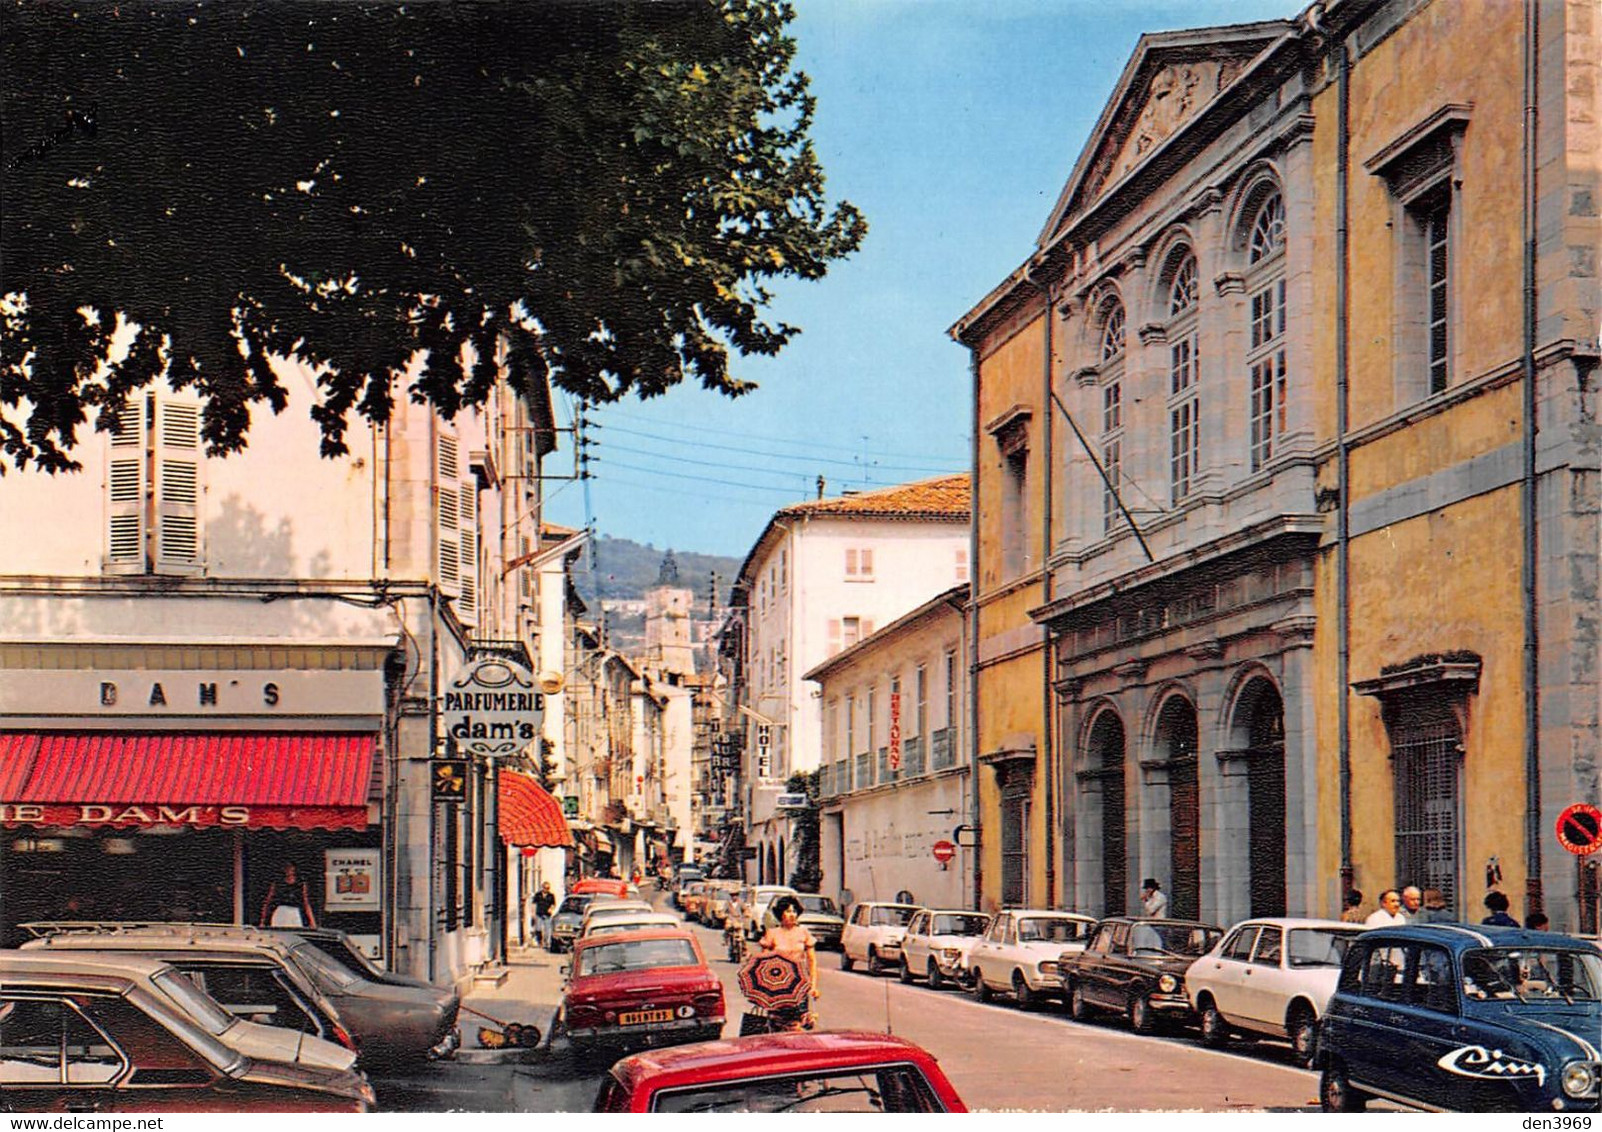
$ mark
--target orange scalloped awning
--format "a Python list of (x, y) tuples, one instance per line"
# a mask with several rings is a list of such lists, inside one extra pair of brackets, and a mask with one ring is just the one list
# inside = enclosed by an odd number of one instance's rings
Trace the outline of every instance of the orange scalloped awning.
[(524, 847), (570, 847), (575, 843), (557, 800), (529, 775), (503, 769), (499, 776), (499, 829), (501, 838), (506, 844)]

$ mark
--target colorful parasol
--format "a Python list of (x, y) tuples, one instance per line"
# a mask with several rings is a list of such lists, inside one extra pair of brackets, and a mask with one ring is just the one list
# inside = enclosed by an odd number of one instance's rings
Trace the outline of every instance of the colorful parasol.
[(766, 1010), (798, 1009), (808, 1003), (810, 992), (810, 981), (802, 965), (795, 960), (780, 954), (769, 952), (754, 955), (743, 963), (738, 972), (738, 982), (742, 992), (754, 1007)]

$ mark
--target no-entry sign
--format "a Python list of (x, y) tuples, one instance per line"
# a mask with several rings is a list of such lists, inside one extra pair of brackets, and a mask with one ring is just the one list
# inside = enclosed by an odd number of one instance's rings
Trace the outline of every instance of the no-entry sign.
[(943, 864), (948, 862), (954, 858), (956, 851), (956, 846), (950, 840), (938, 840), (932, 846), (932, 853), (936, 860)]
[(1568, 806), (1560, 815), (1556, 824), (1557, 839), (1564, 848), (1575, 855), (1584, 856), (1602, 850), (1602, 811), (1590, 804), (1579, 803)]

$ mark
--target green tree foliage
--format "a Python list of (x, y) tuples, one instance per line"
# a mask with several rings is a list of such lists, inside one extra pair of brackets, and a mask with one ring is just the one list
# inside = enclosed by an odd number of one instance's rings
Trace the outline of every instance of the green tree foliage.
[(788, 883), (800, 892), (818, 893), (822, 880), (819, 806), (820, 776), (817, 771), (793, 773), (786, 783), (786, 791), (794, 793), (806, 793), (810, 802), (809, 808), (796, 813), (791, 820), (791, 838), (793, 867)]
[[(10, 463), (53, 471), (77, 467), (70, 452), (86, 422), (109, 429), (127, 393), (158, 375), (201, 392), (209, 452), (243, 448), (253, 410), (287, 403), (267, 356), (297, 357), (317, 366), (323, 454), (340, 454), (351, 415), (383, 421), (398, 395), (433, 404), (448, 415), (485, 397), (498, 342), (515, 383), (541, 375), (589, 402), (659, 394), (686, 378), (730, 396), (750, 388), (730, 371), (730, 354), (775, 354), (797, 329), (765, 317), (776, 277), (815, 279), (859, 246), (867, 227), (855, 207), (826, 202), (823, 171), (809, 137), (814, 105), (787, 29), (793, 11), (779, 0), (624, 0), (491, 4), (131, 3), (4, 0), (0, 248), (0, 442)], [(126, 358), (105, 361), (118, 322), (141, 328)]]

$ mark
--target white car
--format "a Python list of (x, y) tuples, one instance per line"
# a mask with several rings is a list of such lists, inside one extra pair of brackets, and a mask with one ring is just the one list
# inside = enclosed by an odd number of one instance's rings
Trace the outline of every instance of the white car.
[(918, 911), (908, 923), (901, 947), (902, 953), (901, 981), (908, 983), (919, 977), (926, 978), (931, 989), (938, 989), (949, 981), (966, 982), (971, 949), (987, 928), (991, 918), (987, 914), (961, 910), (925, 910)]
[(580, 938), (589, 938), (599, 935), (633, 930), (683, 927), (677, 916), (665, 912), (632, 910), (629, 914), (592, 918), (581, 932)]
[(1267, 918), (1243, 922), (1226, 933), (1217, 946), (1191, 964), (1185, 975), (1186, 995), (1201, 1018), (1202, 1039), (1212, 1046), (1224, 1045), (1232, 1031), (1289, 1039), (1298, 1060), (1308, 1064), (1313, 1056), (1319, 1020), (1336, 985), (1347, 946), (1365, 928), (1335, 920)]
[(593, 924), (624, 918), (629, 918), (656, 911), (650, 905), (644, 902), (631, 900), (614, 900), (603, 902), (595, 902), (584, 911), (583, 918), (575, 935), (578, 939), (587, 935)]
[(914, 905), (892, 903), (864, 902), (853, 906), (847, 917), (841, 938), (841, 969), (850, 972), (858, 961), (865, 963), (869, 974), (878, 975), (901, 960), (901, 944), (907, 922), (921, 909)]
[(743, 891), (742, 900), (745, 910), (745, 934), (749, 940), (758, 942), (768, 927), (775, 925), (776, 921), (768, 918), (769, 908), (773, 901), (781, 895), (799, 896), (798, 891), (788, 886), (766, 884), (750, 886)]
[(1082, 951), (1097, 922), (1094, 917), (1072, 912), (1030, 909), (1006, 909), (996, 914), (982, 937), (972, 945), (969, 957), (969, 972), (975, 997), (981, 1002), (989, 1001), (994, 992), (1011, 992), (1020, 1008), (1030, 1009), (1049, 997), (1063, 997), (1061, 959), (1065, 952)]

